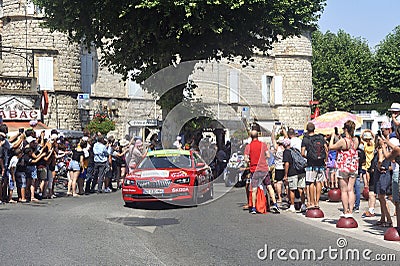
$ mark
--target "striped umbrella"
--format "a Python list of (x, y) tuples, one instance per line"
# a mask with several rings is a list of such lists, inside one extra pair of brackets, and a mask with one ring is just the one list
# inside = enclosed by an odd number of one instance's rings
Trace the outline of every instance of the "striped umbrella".
[(344, 123), (350, 120), (356, 123), (356, 129), (361, 127), (363, 123), (363, 119), (361, 117), (351, 113), (342, 111), (332, 111), (334, 112), (329, 112), (319, 116), (310, 121), (314, 123), (315, 127), (315, 131), (316, 133), (320, 133), (325, 135), (330, 134), (333, 132), (335, 127), (339, 128), (339, 132), (341, 132), (344, 124)]

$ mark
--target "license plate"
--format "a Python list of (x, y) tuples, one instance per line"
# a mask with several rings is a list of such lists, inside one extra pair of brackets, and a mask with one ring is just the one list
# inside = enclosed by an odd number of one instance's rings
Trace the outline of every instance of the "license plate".
[(153, 195), (160, 194), (164, 194), (164, 189), (143, 189), (143, 194), (148, 194)]

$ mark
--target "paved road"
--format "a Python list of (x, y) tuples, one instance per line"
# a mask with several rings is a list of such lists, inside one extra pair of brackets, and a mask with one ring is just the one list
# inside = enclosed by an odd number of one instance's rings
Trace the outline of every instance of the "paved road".
[[(345, 263), (351, 265), (382, 265), (376, 262), (345, 260), (345, 254), (348, 249), (357, 249), (360, 253), (369, 248), (372, 253), (368, 254), (372, 259), (377, 254), (395, 254), (400, 261), (400, 243), (378, 241), (383, 234), (362, 238), (359, 234), (371, 234), (371, 232), (361, 232), (353, 230), (334, 230), (334, 224), (327, 219), (310, 220), (298, 214), (286, 213), (281, 214), (251, 215), (241, 209), (244, 199), (243, 189), (233, 189), (225, 194), (225, 187), (221, 184), (216, 184), (215, 193), (225, 195), (210, 203), (190, 208), (174, 207), (166, 204), (142, 205), (138, 208), (128, 208), (123, 206), (120, 192), (71, 198), (59, 198), (51, 200), (44, 200), (39, 203), (7, 205), (0, 206), (0, 224), (1, 244), (0, 263), (10, 265), (265, 265), (269, 264), (324, 265), (341, 265)], [(264, 256), (265, 245), (267, 245), (269, 255), (272, 249), (283, 249), (288, 252), (282, 256), (296, 256), (296, 249), (300, 254), (314, 249), (318, 258), (323, 249), (336, 249), (344, 254), (343, 259), (330, 260), (326, 251), (323, 261), (295, 260), (283, 261), (278, 259), (276, 250), (273, 254), (273, 262), (268, 256), (264, 261), (257, 258)], [(346, 247), (338, 248), (336, 240), (340, 237), (348, 243)]]

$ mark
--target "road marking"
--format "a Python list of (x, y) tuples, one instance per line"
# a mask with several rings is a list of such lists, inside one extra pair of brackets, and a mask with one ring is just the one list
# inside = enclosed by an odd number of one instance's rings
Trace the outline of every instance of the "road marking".
[(136, 226), (136, 228), (137, 228), (144, 231), (148, 232), (152, 234), (154, 233), (157, 227), (155, 226)]

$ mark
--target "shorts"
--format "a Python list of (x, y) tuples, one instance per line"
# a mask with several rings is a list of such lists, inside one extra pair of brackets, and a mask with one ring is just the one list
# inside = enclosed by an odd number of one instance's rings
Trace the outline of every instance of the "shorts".
[(51, 188), (53, 187), (53, 178), (54, 180), (53, 176), (53, 172), (52, 171), (48, 169), (47, 171), (47, 175), (48, 187)]
[(274, 181), (279, 182), (277, 181), (282, 181), (284, 177), (284, 170), (282, 169), (283, 170), (279, 169), (275, 169), (275, 176)]
[[(269, 178), (268, 172), (259, 171), (255, 171), (257, 172), (252, 173), (251, 180), (251, 187), (253, 188), (257, 188), (264, 183), (265, 184), (268, 186), (269, 185), (271, 185), (270, 176)], [(264, 180), (265, 178), (265, 182)]]
[(337, 172), (337, 168), (328, 168), (328, 172), (329, 174), (336, 173)]
[(15, 185), (13, 180), (11, 177), (9, 180), (9, 190), (11, 190), (11, 191), (15, 189)]
[(295, 190), (299, 188), (305, 188), (306, 186), (305, 178), (305, 174), (298, 174), (300, 175), (289, 176), (288, 178), (288, 182), (289, 190)]
[(81, 173), (80, 173), (78, 178), (85, 179), (86, 179), (87, 174), (87, 170), (85, 167), (82, 172), (81, 170)]
[(37, 178), (37, 170), (36, 166), (27, 166), (27, 171), (26, 178), (38, 179)]
[(15, 175), (16, 182), (17, 188), (26, 188), (26, 176), (25, 172), (16, 172)]
[(37, 171), (37, 175), (39, 180), (43, 181), (47, 181), (47, 168), (38, 168)]
[(348, 178), (356, 178), (354, 177), (358, 176), (357, 172), (350, 173), (344, 172), (343, 172), (338, 169), (336, 173), (336, 175), (338, 179), (341, 178), (345, 179)]
[(69, 163), (68, 170), (71, 171), (80, 171), (80, 169), (81, 169), (79, 164), (78, 161), (72, 160)]
[(307, 183), (322, 182), (324, 182), (325, 178), (325, 168), (323, 167), (306, 167), (305, 169), (306, 173), (305, 180)]
[(392, 197), (394, 202), (400, 202), (399, 197), (400, 190), (399, 183), (399, 171), (393, 171), (392, 178)]
[(382, 173), (378, 174), (378, 176), (374, 177), (377, 179), (375, 183), (375, 188), (374, 190), (375, 194), (379, 194), (382, 195), (382, 194), (386, 195), (391, 192), (390, 189), (391, 184), (391, 180), (390, 171), (385, 172), (387, 173)]

